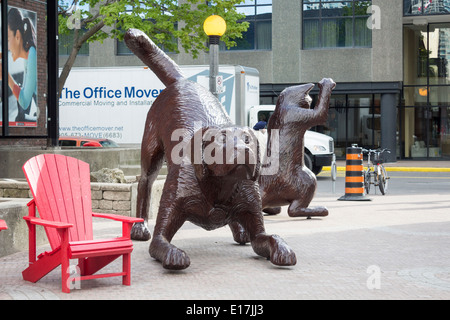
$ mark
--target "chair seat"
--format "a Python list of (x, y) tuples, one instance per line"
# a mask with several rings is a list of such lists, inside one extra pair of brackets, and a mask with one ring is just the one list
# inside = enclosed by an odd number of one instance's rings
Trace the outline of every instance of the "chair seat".
[[(59, 266), (61, 266), (61, 274), (62, 292), (70, 293), (70, 279), (83, 280), (111, 277), (122, 277), (122, 284), (130, 286), (131, 280), (131, 253), (133, 249), (130, 233), (133, 223), (144, 221), (139, 219), (114, 215), (92, 213), (90, 174), (89, 164), (75, 158), (54, 154), (41, 154), (30, 159), (23, 165), (23, 170), (33, 195), (33, 200), (28, 203), (29, 215), (24, 218), (29, 228), (29, 266), (22, 273), (24, 279), (34, 283)], [(122, 237), (110, 239), (93, 240), (93, 216), (110, 219), (122, 222)], [(39, 255), (36, 260), (36, 224), (44, 227), (52, 250)], [(120, 257), (122, 257), (122, 272), (99, 274), (97, 272)], [(78, 259), (79, 277), (71, 278), (70, 259)], [(35, 215), (38, 210), (39, 218)]]
[(121, 237), (117, 238), (86, 241), (81, 241), (69, 242), (69, 257), (72, 259), (91, 257), (96, 256), (119, 255), (132, 252), (133, 248), (132, 241), (128, 238)]

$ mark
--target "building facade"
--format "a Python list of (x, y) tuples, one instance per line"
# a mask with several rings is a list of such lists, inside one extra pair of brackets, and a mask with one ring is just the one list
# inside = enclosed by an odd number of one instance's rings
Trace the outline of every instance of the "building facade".
[[(403, 159), (450, 159), (450, 0), (355, 0), (351, 1), (315, 0), (254, 0), (245, 2), (237, 9), (246, 14), (250, 27), (243, 39), (238, 40), (238, 46), (229, 50), (220, 50), (220, 64), (237, 64), (256, 68), (260, 71), (261, 93), (261, 104), (274, 104), (282, 90), (288, 86), (311, 82), (316, 83), (325, 77), (332, 77), (338, 84), (332, 95), (328, 123), (314, 129), (332, 136), (335, 140), (337, 157), (345, 157), (345, 148), (355, 143), (365, 147), (382, 147), (392, 149), (388, 160)], [(75, 66), (92, 67), (142, 65), (121, 43), (115, 40), (109, 40), (102, 43), (90, 44), (77, 59)], [(169, 54), (179, 65), (210, 64), (207, 52), (194, 59), (188, 54), (182, 52), (178, 54)], [(315, 101), (318, 91), (317, 86), (311, 93)], [(60, 66), (66, 58), (60, 55)]]

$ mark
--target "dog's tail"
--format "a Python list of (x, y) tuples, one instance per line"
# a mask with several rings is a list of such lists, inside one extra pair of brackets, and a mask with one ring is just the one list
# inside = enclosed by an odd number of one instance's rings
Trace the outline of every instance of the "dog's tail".
[(145, 33), (137, 29), (130, 29), (125, 33), (124, 41), (131, 51), (138, 57), (153, 71), (166, 87), (170, 85), (179, 79), (184, 78), (184, 76), (178, 65), (160, 49), (153, 42)]

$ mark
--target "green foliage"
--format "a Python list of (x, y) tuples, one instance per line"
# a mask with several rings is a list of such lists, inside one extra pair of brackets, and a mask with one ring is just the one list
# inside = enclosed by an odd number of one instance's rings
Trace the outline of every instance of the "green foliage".
[[(233, 39), (242, 37), (242, 33), (248, 29), (248, 22), (238, 22), (246, 17), (236, 11), (235, 5), (243, 2), (243, 0), (213, 0), (207, 5), (204, 0), (186, 0), (182, 1), (164, 0), (59, 0), (59, 34), (74, 34), (77, 38), (82, 34), (90, 34), (90, 30), (97, 30), (85, 40), (89, 42), (102, 41), (107, 38), (123, 39), (124, 32), (130, 28), (136, 28), (145, 32), (154, 41), (159, 45), (172, 52), (179, 52), (179, 46), (196, 58), (201, 51), (206, 50), (207, 37), (203, 31), (203, 22), (209, 15), (216, 14), (221, 16), (227, 21), (227, 33), (221, 38), (228, 48), (236, 45)], [(84, 32), (74, 32), (67, 25), (74, 19), (73, 14), (77, 14), (75, 18), (80, 18), (80, 25)], [(105, 27), (99, 28), (103, 23)]]

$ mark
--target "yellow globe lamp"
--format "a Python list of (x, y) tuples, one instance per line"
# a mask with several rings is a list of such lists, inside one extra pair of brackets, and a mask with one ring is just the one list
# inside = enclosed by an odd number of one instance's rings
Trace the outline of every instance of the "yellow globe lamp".
[(219, 96), (218, 90), (219, 72), (219, 47), (220, 37), (225, 34), (227, 28), (225, 20), (221, 16), (215, 15), (210, 15), (204, 22), (203, 27), (204, 31), (209, 38), (210, 60), (210, 68), (209, 85), (210, 91), (217, 99)]
[(204, 21), (203, 28), (205, 33), (209, 36), (216, 36), (220, 37), (224, 34), (225, 34), (227, 27), (226, 22), (221, 16), (215, 15), (211, 15)]

